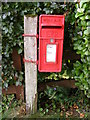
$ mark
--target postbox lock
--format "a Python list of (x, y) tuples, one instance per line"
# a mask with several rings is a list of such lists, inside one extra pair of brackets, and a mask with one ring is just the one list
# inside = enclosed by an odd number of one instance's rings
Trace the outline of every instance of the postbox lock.
[(54, 39), (51, 38), (50, 41), (52, 44), (54, 41)]

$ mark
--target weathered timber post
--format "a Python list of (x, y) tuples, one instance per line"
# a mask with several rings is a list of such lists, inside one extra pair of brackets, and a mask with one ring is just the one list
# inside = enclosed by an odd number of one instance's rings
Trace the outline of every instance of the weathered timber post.
[(30, 60), (29, 61), (29, 62), (26, 61), (25, 64), (25, 88), (26, 104), (26, 109), (27, 113), (33, 114), (34, 113), (37, 111), (37, 64), (34, 62), (35, 63), (31, 62), (30, 61), (37, 61), (37, 39), (35, 35), (37, 35), (37, 16), (33, 17), (28, 16), (24, 16), (24, 59), (26, 60)]

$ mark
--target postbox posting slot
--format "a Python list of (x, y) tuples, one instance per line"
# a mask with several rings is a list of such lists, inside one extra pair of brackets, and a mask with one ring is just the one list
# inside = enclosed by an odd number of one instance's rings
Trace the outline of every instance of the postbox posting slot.
[(63, 35), (63, 26), (58, 25), (56, 26), (55, 26), (51, 24), (51, 25), (46, 24), (48, 25), (43, 24), (41, 27), (42, 30), (40, 38), (43, 39), (50, 39), (51, 37), (58, 40), (61, 39), (62, 39)]
[(49, 28), (51, 29), (56, 28), (54, 29), (62, 28), (62, 26), (42, 26), (42, 28), (46, 29)]
[[(50, 37), (38, 37), (42, 40), (46, 40), (52, 38)], [(54, 36), (53, 39), (58, 40), (62, 40), (58, 38), (60, 37), (55, 38)]]
[(41, 24), (41, 26), (49, 26), (58, 27), (58, 26), (62, 27), (64, 25), (62, 24), (54, 24), (50, 23), (52, 24)]

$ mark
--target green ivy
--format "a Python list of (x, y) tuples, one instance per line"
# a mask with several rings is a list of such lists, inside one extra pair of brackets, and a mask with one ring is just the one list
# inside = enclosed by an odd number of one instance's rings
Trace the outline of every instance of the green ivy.
[[(23, 39), (22, 35), (24, 32), (24, 15), (30, 14), (31, 16), (43, 14), (63, 14), (68, 11), (72, 12), (74, 11), (74, 3), (66, 3), (66, 5), (63, 4), (65, 3), (49, 2), (35, 2), (27, 3), (29, 2), (24, 3), (16, 2), (12, 3), (8, 2), (9, 3), (2, 3), (2, 26), (3, 24), (2, 31), (2, 58), (3, 56), (2, 61), (3, 66), (2, 71), (3, 86), (4, 88), (8, 88), (9, 85), (14, 84), (18, 86), (18, 85), (22, 85), (23, 81), (24, 71), (18, 71), (14, 68), (12, 58), (12, 51), (14, 47), (17, 47), (18, 49), (18, 54), (23, 54)], [(71, 72), (71, 68), (66, 65), (65, 60), (63, 63), (63, 68), (61, 73), (38, 73), (38, 81), (43, 81), (43, 80), (48, 78), (49, 79), (54, 79), (56, 80), (62, 78), (67, 78), (72, 77)], [(70, 22), (72, 21), (69, 21), (71, 16), (70, 12), (69, 15), (66, 15), (65, 22), (65, 38), (64, 47), (65, 49), (70, 47), (70, 44), (72, 44), (71, 39), (68, 33), (69, 30), (68, 29), (70, 26)], [(73, 8), (73, 11), (72, 10)]]
[(74, 42), (73, 47), (74, 45), (74, 50), (76, 50), (77, 54), (80, 54), (81, 55), (81, 59), (80, 61), (76, 61), (76, 64), (75, 62), (73, 68), (74, 66), (74, 68), (72, 72), (74, 77), (76, 81), (76, 85), (82, 90), (84, 90), (85, 96), (86, 94), (89, 99), (90, 97), (90, 39), (89, 41), (90, 37), (90, 15), (89, 17), (90, 12), (89, 8), (90, 4), (90, 2), (83, 2), (81, 1), (80, 3), (75, 5), (76, 7), (76, 12), (75, 16), (76, 20), (76, 24), (77, 24), (75, 28), (74, 35), (74, 39), (73, 37)]

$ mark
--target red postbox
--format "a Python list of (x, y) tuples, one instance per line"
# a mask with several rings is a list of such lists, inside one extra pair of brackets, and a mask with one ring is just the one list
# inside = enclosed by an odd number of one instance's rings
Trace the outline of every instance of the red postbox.
[(39, 71), (42, 72), (60, 72), (62, 67), (62, 60), (63, 48), (64, 32), (64, 15), (40, 15), (39, 20)]

